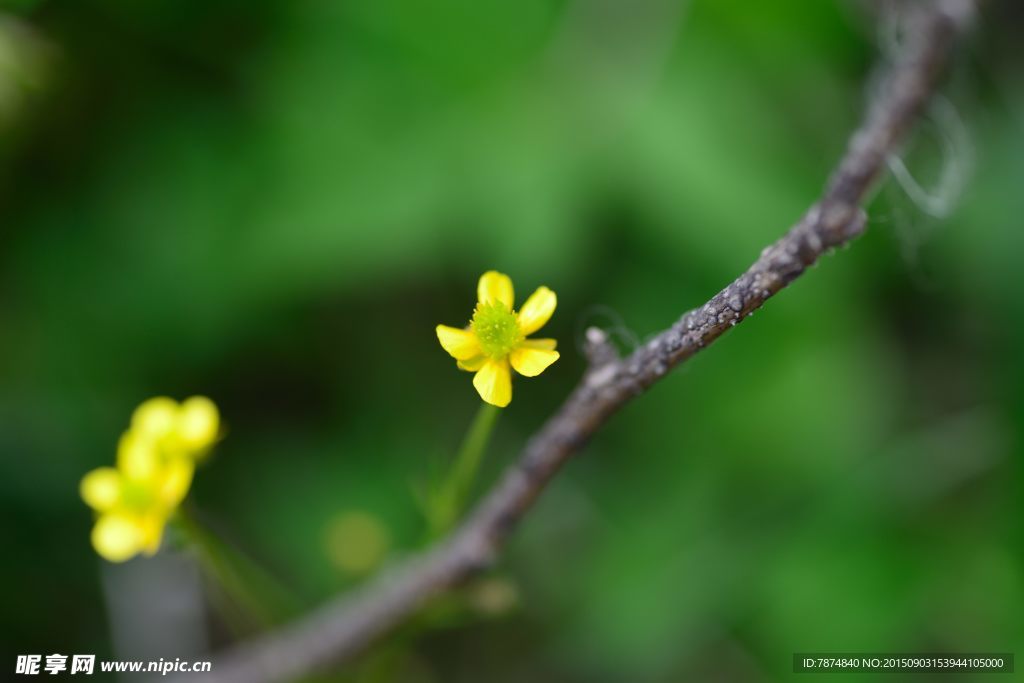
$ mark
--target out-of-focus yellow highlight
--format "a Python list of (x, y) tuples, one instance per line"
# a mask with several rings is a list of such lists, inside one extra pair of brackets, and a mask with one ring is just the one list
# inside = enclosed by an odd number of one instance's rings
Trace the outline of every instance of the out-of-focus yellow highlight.
[(388, 531), (376, 517), (368, 513), (360, 511), (349, 511), (339, 514), (331, 519), (327, 527), (325, 539), (328, 557), (334, 566), (345, 573), (356, 575), (363, 575), (377, 568), (383, 560), (390, 546), (390, 539)]

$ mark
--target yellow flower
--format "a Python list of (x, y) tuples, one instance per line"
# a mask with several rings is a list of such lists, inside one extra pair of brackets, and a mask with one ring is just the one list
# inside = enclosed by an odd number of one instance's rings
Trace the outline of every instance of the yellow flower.
[(511, 367), (523, 376), (533, 377), (538, 375), (559, 358), (555, 339), (527, 339), (529, 335), (539, 330), (551, 317), (556, 307), (557, 299), (555, 293), (546, 287), (540, 287), (529, 297), (518, 312), (514, 310), (514, 290), (509, 276), (493, 271), (489, 271), (480, 277), (478, 288), (478, 301), (470, 325), (465, 330), (438, 324), (436, 332), (442, 347), (455, 359), (460, 370), (475, 372), (473, 383), (484, 402), (500, 407), (506, 407), (511, 400)]
[(180, 404), (168, 398), (161, 397), (145, 401), (133, 414), (130, 428), (122, 436), (118, 447), (116, 468), (102, 467), (89, 472), (82, 480), (80, 490), (83, 500), (97, 512), (97, 518), (91, 537), (94, 548), (104, 558), (113, 562), (124, 561), (140, 553), (151, 555), (158, 551), (166, 523), (186, 496), (192, 480), (196, 460), (207, 452), (218, 436), (219, 414), (213, 402), (204, 397), (193, 397)]

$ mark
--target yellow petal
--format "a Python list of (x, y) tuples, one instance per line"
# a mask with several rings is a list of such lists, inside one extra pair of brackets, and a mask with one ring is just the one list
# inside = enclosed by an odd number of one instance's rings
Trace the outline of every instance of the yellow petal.
[(481, 398), (488, 403), (500, 407), (506, 407), (511, 402), (511, 374), (507, 360), (487, 360), (482, 367), (474, 376), (473, 383)]
[(457, 365), (461, 370), (475, 372), (483, 366), (487, 359), (483, 354), (469, 359), (457, 361)]
[(482, 304), (500, 302), (512, 310), (514, 303), (514, 293), (512, 281), (507, 275), (492, 270), (482, 274), (478, 284), (478, 301)]
[(443, 348), (453, 357), (458, 360), (468, 360), (482, 353), (476, 337), (471, 331), (438, 324), (436, 328), (436, 333)]
[(538, 339), (526, 339), (521, 342), (521, 346), (529, 348), (547, 350), (551, 351), (555, 350), (557, 346), (557, 342), (555, 339), (547, 338), (542, 338)]
[(192, 459), (188, 457), (178, 456), (170, 459), (164, 467), (157, 491), (158, 498), (169, 510), (177, 507), (186, 496), (192, 480), (195, 466)]
[(91, 540), (94, 548), (99, 555), (111, 562), (122, 562), (130, 558), (139, 552), (142, 546), (142, 534), (136, 520), (130, 516), (113, 513), (109, 513), (101, 516), (95, 524), (91, 534)]
[(133, 414), (131, 424), (132, 430), (147, 438), (159, 439), (169, 434), (176, 426), (178, 415), (179, 405), (174, 400), (167, 397), (157, 397), (148, 400), (141, 404)]
[(510, 361), (512, 366), (519, 374), (529, 377), (537, 376), (558, 359), (560, 354), (556, 351), (521, 346), (510, 353)]
[(80, 486), (80, 494), (84, 501), (91, 507), (100, 512), (108, 511), (118, 503), (121, 497), (121, 476), (115, 468), (103, 467), (91, 471), (83, 477)]
[(159, 453), (155, 444), (152, 440), (143, 437), (133, 431), (128, 431), (122, 436), (118, 446), (117, 461), (118, 468), (124, 476), (135, 481), (144, 481), (150, 479), (156, 475), (160, 464)]
[(166, 522), (166, 517), (160, 514), (153, 513), (137, 521), (140, 537), (140, 551), (147, 556), (152, 556), (159, 550), (161, 543), (164, 529)]
[(196, 396), (188, 399), (182, 403), (179, 412), (177, 427), (177, 435), (181, 443), (185, 448), (195, 452), (203, 451), (213, 444), (217, 437), (219, 428), (219, 414), (216, 405), (208, 398), (201, 396)]
[(539, 330), (551, 317), (556, 307), (557, 300), (556, 294), (548, 288), (541, 286), (527, 299), (519, 313), (519, 324), (523, 334), (527, 336)]

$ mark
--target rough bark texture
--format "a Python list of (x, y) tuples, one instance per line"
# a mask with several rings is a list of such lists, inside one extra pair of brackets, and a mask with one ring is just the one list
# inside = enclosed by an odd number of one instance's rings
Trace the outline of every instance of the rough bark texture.
[(909, 20), (903, 54), (874, 95), (862, 126), (854, 133), (822, 196), (782, 238), (765, 249), (751, 267), (704, 305), (685, 314), (678, 321), (628, 357), (620, 360), (600, 330), (588, 330), (586, 351), (592, 365), (560, 409), (527, 444), (520, 457), (452, 535), (405, 564), (291, 624), (236, 647), (213, 662), (213, 671), (202, 680), (223, 683), (268, 683), (293, 679), (321, 666), (349, 658), (420, 608), (426, 601), (492, 564), (509, 533), (557, 471), (615, 412), (674, 368), (750, 315), (827, 252), (861, 235), (867, 219), (860, 205), (890, 156), (922, 111), (935, 88), (957, 34), (974, 14), (973, 0), (938, 0), (922, 4)]

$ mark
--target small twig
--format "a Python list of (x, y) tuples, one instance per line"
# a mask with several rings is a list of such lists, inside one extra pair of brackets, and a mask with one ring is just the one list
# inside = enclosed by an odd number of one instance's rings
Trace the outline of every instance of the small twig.
[(691, 311), (624, 360), (610, 354), (606, 339), (587, 333), (591, 368), (555, 415), (528, 442), (517, 464), (511, 467), (458, 529), (449, 537), (407, 563), (293, 623), (233, 649), (214, 661), (212, 673), (202, 680), (220, 683), (271, 683), (295, 678), (326, 664), (347, 659), (411, 615), (429, 599), (491, 565), (509, 533), (555, 473), (618, 410), (673, 368), (735, 326), (830, 250), (859, 236), (866, 226), (861, 202), (934, 91), (957, 33), (966, 25), (973, 12), (973, 0), (937, 0), (921, 4), (908, 33), (905, 51), (878, 92), (821, 197), (787, 234), (766, 249), (749, 269), (700, 308)]

